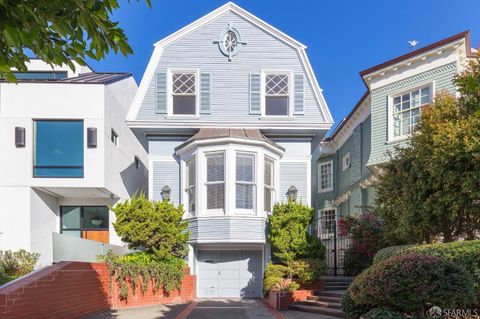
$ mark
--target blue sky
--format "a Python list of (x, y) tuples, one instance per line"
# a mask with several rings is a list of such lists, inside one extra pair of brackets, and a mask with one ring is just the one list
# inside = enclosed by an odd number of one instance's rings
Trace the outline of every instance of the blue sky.
[[(407, 41), (414, 39), (420, 41), (419, 48), (470, 28), (472, 37), (472, 46), (478, 47), (480, 43), (480, 0), (353, 0), (349, 1), (299, 0), (239, 0), (234, 2), (270, 24), (308, 46), (307, 52), (334, 119), (336, 125), (347, 115), (364, 92), (365, 88), (357, 72), (410, 51)], [(153, 6), (150, 10), (143, 0), (133, 1), (120, 0), (121, 8), (115, 12), (114, 17), (125, 31), (135, 54), (126, 58), (112, 54), (102, 61), (87, 61), (97, 71), (124, 71), (133, 73), (139, 83), (152, 52), (154, 43), (227, 2), (219, 0), (152, 0)]]

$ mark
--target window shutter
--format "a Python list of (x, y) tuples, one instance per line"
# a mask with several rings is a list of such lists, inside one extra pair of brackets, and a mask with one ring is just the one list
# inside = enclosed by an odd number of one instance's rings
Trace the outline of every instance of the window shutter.
[(167, 98), (166, 89), (167, 81), (167, 76), (166, 72), (162, 71), (163, 72), (157, 72), (156, 77), (156, 113), (162, 114), (166, 114), (167, 112)]
[(261, 87), (261, 80), (260, 82), (261, 77), (259, 73), (254, 73), (256, 74), (250, 74), (249, 84), (250, 104), (250, 114), (256, 115), (260, 115), (260, 111)]
[(200, 76), (200, 113), (203, 114), (209, 114), (210, 112), (210, 74), (208, 73), (201, 73)]
[(304, 79), (303, 74), (295, 74), (294, 77), (294, 114), (304, 114)]

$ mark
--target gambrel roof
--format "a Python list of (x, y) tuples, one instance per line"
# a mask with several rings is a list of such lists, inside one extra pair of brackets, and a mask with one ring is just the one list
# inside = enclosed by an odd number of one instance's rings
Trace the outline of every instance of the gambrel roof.
[(148, 88), (148, 84), (155, 72), (155, 68), (158, 64), (162, 55), (164, 48), (187, 35), (199, 29), (228, 12), (233, 12), (262, 30), (296, 50), (303, 66), (308, 80), (313, 88), (314, 96), (319, 106), (326, 124), (333, 124), (333, 118), (331, 115), (310, 63), (306, 54), (306, 46), (240, 7), (232, 2), (229, 2), (188, 25), (154, 44), (154, 51), (151, 57), (127, 117), (127, 121), (135, 122), (138, 113)]

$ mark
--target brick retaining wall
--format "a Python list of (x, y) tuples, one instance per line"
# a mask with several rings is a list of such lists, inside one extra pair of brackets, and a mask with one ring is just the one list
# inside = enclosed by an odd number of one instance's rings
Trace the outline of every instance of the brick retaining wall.
[(114, 308), (119, 308), (166, 303), (192, 301), (196, 296), (196, 276), (190, 275), (187, 269), (180, 292), (173, 292), (168, 296), (164, 296), (160, 290), (155, 294), (149, 289), (144, 296), (138, 286), (136, 295), (131, 294), (128, 302), (120, 300), (115, 284), (111, 293), (110, 289), (108, 268), (105, 264), (95, 263), (61, 262), (36, 272), (0, 288), (0, 319), (43, 319), (80, 318), (88, 314), (104, 311)]

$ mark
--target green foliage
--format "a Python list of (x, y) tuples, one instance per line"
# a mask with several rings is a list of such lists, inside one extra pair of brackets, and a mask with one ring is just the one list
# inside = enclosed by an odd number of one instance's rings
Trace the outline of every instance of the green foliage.
[(343, 267), (345, 271), (345, 275), (355, 276), (372, 264), (373, 258), (378, 250), (385, 247), (383, 225), (381, 220), (374, 212), (364, 212), (356, 216), (349, 216), (343, 217), (338, 221), (340, 237), (349, 235), (351, 239), (351, 243), (348, 249), (345, 251), (343, 261)]
[(264, 273), (263, 290), (266, 295), (270, 290), (275, 289), (280, 285), (289, 272), (288, 267), (283, 265), (276, 264), (272, 264), (272, 262), (269, 262), (266, 268)]
[(388, 309), (378, 308), (376, 308), (371, 310), (365, 314), (364, 319), (402, 319), (405, 317), (400, 314), (400, 313), (392, 311)]
[(180, 290), (183, 277), (183, 271), (185, 264), (183, 260), (178, 258), (173, 258), (160, 260), (155, 255), (144, 252), (137, 252), (120, 257), (116, 256), (110, 251), (104, 256), (100, 256), (101, 261), (106, 262), (109, 268), (111, 281), (116, 280), (119, 291), (119, 295), (121, 299), (128, 300), (130, 289), (134, 295), (139, 284), (143, 295), (148, 289), (150, 283), (153, 291), (156, 292), (161, 288), (167, 296), (172, 290)]
[(9, 251), (11, 250), (4, 251), (0, 251), (0, 267), (4, 272), (6, 276), (11, 276), (15, 277), (22, 276), (28, 274), (32, 272), (41, 254), (28, 252), (22, 249), (17, 251)]
[(282, 263), (287, 264), (294, 260), (305, 258), (311, 258), (324, 259), (325, 248), (316, 236), (309, 235), (309, 225), (313, 222), (314, 216), (313, 209), (299, 202), (290, 200), (286, 203), (279, 203), (275, 204), (273, 211), (269, 218), (269, 230), (268, 239), (272, 248), (272, 253), (275, 259)]
[(438, 257), (418, 254), (409, 254), (391, 258), (373, 265), (356, 277), (349, 289), (351, 299), (355, 304), (364, 306), (370, 309), (379, 308), (387, 308), (405, 314), (415, 315), (422, 312), (429, 303), (444, 308), (459, 308), (473, 304), (475, 297), (475, 290), (471, 275), (462, 267)]
[[(29, 61), (26, 50), (30, 50), (37, 57), (52, 65), (68, 64), (74, 70), (71, 58), (83, 66), (87, 57), (97, 60), (104, 58), (111, 50), (115, 53), (119, 52), (125, 56), (133, 52), (122, 29), (118, 27), (118, 22), (111, 21), (111, 15), (119, 6), (119, 0), (110, 0), (106, 1), (94, 0), (77, 1), (73, 0), (50, 0), (48, 1), (0, 1), (0, 14), (2, 18), (0, 26), (0, 77), (4, 77), (10, 82), (16, 82), (15, 78), (10, 70), (14, 68), (22, 72), (28, 71), (25, 63)], [(145, 1), (150, 7), (150, 0)]]
[(292, 261), (289, 265), (289, 269), (292, 277), (296, 279), (299, 283), (310, 283), (318, 279), (326, 272), (327, 266), (324, 260), (309, 258), (311, 259), (301, 259)]
[(440, 257), (466, 269), (474, 278), (478, 296), (480, 296), (480, 240), (468, 241), (445, 243), (432, 244), (415, 246), (414, 245), (406, 246), (396, 246), (387, 248), (378, 252), (375, 258), (375, 263), (380, 262), (394, 256), (398, 256), (413, 253)]
[(142, 192), (128, 200), (118, 204), (112, 208), (116, 215), (116, 222), (113, 224), (116, 232), (122, 239), (122, 241), (129, 243), (129, 247), (135, 249), (144, 250), (148, 253), (155, 255), (157, 259), (162, 259), (174, 257), (183, 258), (188, 254), (188, 249), (187, 242), (189, 238), (188, 223), (182, 220), (184, 212), (182, 204), (177, 207), (171, 202), (167, 200), (159, 201), (150, 201)]
[(397, 148), (390, 162), (384, 165), (377, 188), (376, 201), (377, 211), (385, 222), (386, 238), (390, 245), (431, 242), (438, 238), (448, 243), (458, 238), (475, 239), (480, 229), (480, 207), (478, 203), (480, 196), (480, 58), (471, 59), (467, 70), (456, 77), (455, 83), (461, 95), (459, 98), (444, 92), (438, 93), (433, 103), (422, 108), (422, 117), (421, 122), (406, 147)]
[(374, 258), (373, 263), (377, 263), (385, 260), (390, 258), (391, 257), (400, 255), (404, 252), (409, 250), (406, 249), (413, 247), (415, 247), (415, 245), (400, 245), (396, 246), (392, 246), (388, 247), (382, 249), (377, 252)]
[(348, 319), (357, 319), (369, 311), (369, 307), (368, 307), (364, 305), (355, 303), (351, 298), (349, 290), (347, 290), (347, 292), (343, 295), (341, 303), (342, 310), (344, 311), (347, 316)]

